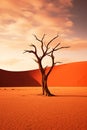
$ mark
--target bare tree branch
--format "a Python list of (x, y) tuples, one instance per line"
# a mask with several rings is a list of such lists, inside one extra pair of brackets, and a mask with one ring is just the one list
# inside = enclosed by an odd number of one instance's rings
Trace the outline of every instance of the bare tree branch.
[(24, 53), (30, 53), (34, 54), (37, 59), (38, 61), (39, 59), (39, 58), (36, 52), (32, 50), (24, 50)]
[(65, 46), (58, 48), (54, 48), (54, 52), (55, 51), (66, 48), (70, 48), (70, 46)]
[(44, 55), (44, 44), (42, 40), (41, 42), (41, 48)]
[(41, 42), (41, 41), (34, 33), (33, 35), (36, 39), (37, 41)]
[(41, 49), (44, 55), (44, 44), (43, 40), (44, 40), (46, 34), (44, 34), (41, 40), (34, 34), (34, 36), (38, 42), (39, 41), (41, 44)]
[(47, 44), (46, 46), (46, 50), (45, 52), (46, 54), (49, 49), (49, 46), (55, 39), (59, 37), (58, 33), (57, 35), (50, 40)]
[(71, 46), (63, 46), (65, 47), (55, 48), (55, 47), (50, 51), (46, 54), (48, 55), (51, 54), (53, 52), (60, 50), (60, 49), (69, 48)]
[(35, 45), (33, 44), (29, 45), (35, 49), (35, 53), (37, 54), (37, 49)]
[(49, 41), (47, 45), (47, 48), (50, 44), (51, 43), (55, 40), (55, 39), (59, 37), (58, 33), (57, 36), (56, 36)]
[(37, 64), (38, 62), (38, 60), (34, 59), (33, 59)]
[(43, 41), (45, 37), (46, 34), (44, 34), (41, 41)]
[(58, 43), (54, 48), (55, 49), (62, 43)]
[(24, 53), (28, 53), (26, 52), (31, 53), (35, 54), (36, 53), (32, 50), (24, 50), (23, 54)]
[(58, 62), (60, 61), (53, 63), (56, 64), (54, 65), (59, 64), (63, 62)]
[(68, 46), (57, 48), (60, 44), (59, 42), (51, 51), (46, 54), (47, 55), (51, 57), (52, 61), (52, 67), (51, 65), (49, 72), (48, 70), (47, 76), (47, 78), (53, 69), (55, 65), (55, 64), (60, 63), (62, 62), (54, 62), (54, 57), (53, 53), (58, 50), (65, 48), (69, 48), (69, 46)]

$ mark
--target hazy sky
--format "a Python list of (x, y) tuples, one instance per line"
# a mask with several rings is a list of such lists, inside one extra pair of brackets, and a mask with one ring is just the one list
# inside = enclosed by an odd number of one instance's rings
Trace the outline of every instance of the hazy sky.
[[(44, 33), (47, 34), (45, 38), (45, 42), (49, 40), (53, 37), (58, 33), (60, 35), (59, 39), (55, 41), (52, 45), (52, 46), (57, 43), (56, 42), (60, 41), (62, 45), (69, 45), (72, 47), (71, 48), (64, 50), (60, 50), (59, 52), (55, 53), (56, 59), (57, 61), (61, 61), (64, 63), (74, 62), (79, 61), (87, 61), (87, 0), (4, 0), (0, 1), (0, 69), (12, 70), (14, 71), (27, 70), (34, 69), (38, 68), (37, 64), (32, 60), (33, 56), (29, 54), (23, 54), (24, 49), (29, 49), (29, 44), (34, 43), (39, 49), (40, 45), (37, 41), (36, 41), (32, 34), (36, 34), (40, 39)], [(45, 62), (51, 64), (51, 62), (48, 58)]]

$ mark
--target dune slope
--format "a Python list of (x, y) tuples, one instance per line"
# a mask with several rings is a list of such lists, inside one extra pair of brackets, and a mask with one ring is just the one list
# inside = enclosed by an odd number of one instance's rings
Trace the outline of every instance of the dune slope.
[(16, 86), (14, 87), (22, 86), (20, 87), (25, 86), (39, 86), (41, 85), (37, 82), (39, 81), (37, 81), (32, 77), (31, 76), (28, 71), (20, 72), (14, 72), (8, 71), (0, 70), (0, 86), (3, 87), (3, 86), (6, 87), (11, 87)]
[[(51, 86), (87, 86), (87, 62), (78, 62), (76, 63), (72, 63), (56, 66), (55, 66), (52, 72), (49, 77), (48, 81), (48, 85)], [(37, 70), (32, 72), (31, 73), (32, 77), (38, 81), (40, 83), (42, 82), (40, 82), (41, 80), (41, 76), (39, 71)]]
[[(77, 86), (87, 86), (87, 62), (79, 62), (75, 63), (72, 63), (66, 64), (55, 66), (52, 72), (49, 77), (48, 81), (48, 85), (51, 86), (74, 86), (72, 87)], [(40, 86), (41, 84), (41, 75), (39, 70), (26, 71), (20, 72), (12, 72), (8, 71), (0, 70), (0, 86)], [(48, 67), (48, 69), (47, 72), (49, 69)]]

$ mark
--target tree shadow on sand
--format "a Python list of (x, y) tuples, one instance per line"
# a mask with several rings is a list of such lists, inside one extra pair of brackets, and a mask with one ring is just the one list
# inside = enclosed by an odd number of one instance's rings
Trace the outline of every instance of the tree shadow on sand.
[[(70, 95), (59, 95), (49, 96), (52, 97), (57, 97), (61, 98), (64, 97), (66, 98), (69, 97), (67, 98), (71, 97), (76, 98), (74, 97), (83, 98), (87, 98), (87, 95), (75, 95), (77, 94), (74, 95), (70, 94), (72, 95), (68, 94)], [(37, 94), (35, 95), (42, 96), (42, 94), (41, 94)]]
[(55, 97), (87, 97), (87, 95), (55, 95)]

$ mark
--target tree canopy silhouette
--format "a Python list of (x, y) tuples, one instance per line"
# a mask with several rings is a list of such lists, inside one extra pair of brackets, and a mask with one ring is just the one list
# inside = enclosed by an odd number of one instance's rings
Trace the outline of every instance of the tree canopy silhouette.
[[(58, 63), (62, 63), (60, 62), (55, 62), (55, 58), (54, 53), (59, 50), (66, 48), (69, 48), (69, 46), (61, 46), (60, 47), (61, 43), (57, 43), (52, 49), (50, 46), (50, 45), (53, 41), (59, 37), (59, 35), (57, 35), (50, 40), (46, 45), (44, 41), (45, 37), (45, 34), (43, 35), (41, 39), (39, 39), (35, 34), (33, 35), (38, 42), (40, 42), (41, 46), (40, 45), (42, 53), (42, 54), (40, 57), (38, 54), (37, 46), (34, 44), (29, 45), (34, 48), (33, 49), (25, 50), (24, 49), (24, 53), (31, 53), (37, 58), (33, 60), (38, 64), (40, 72), (41, 72), (42, 80), (42, 94), (48, 96), (53, 96), (53, 95), (48, 88), (48, 83), (47, 85), (48, 78), (55, 65)], [(52, 64), (50, 68), (48, 70), (47, 67), (49, 66), (43, 67), (42, 61), (46, 56), (47, 58), (47, 56), (51, 58)]]

